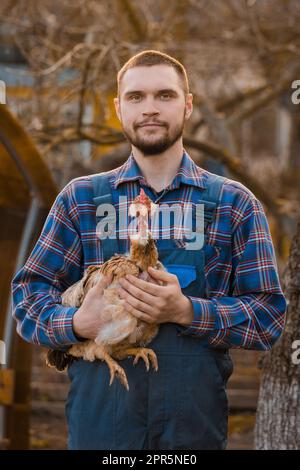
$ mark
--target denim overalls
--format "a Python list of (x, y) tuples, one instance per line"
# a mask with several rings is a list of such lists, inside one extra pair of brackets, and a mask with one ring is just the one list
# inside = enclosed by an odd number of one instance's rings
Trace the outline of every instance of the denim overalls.
[[(125, 369), (130, 389), (126, 390), (117, 379), (109, 386), (109, 371), (106, 363), (100, 361), (88, 362), (81, 359), (73, 362), (67, 371), (71, 382), (66, 408), (69, 435), (68, 449), (129, 450), (222, 449), (226, 448), (228, 410), (226, 383), (233, 370), (232, 362), (227, 349), (213, 349), (208, 343), (207, 338), (181, 334), (183, 327), (174, 323), (165, 323), (160, 326), (159, 333), (147, 347), (154, 349), (158, 359), (158, 372), (151, 369), (147, 372), (144, 361), (140, 359), (135, 367), (132, 356), (117, 362)], [(173, 239), (157, 239), (157, 246), (160, 260), (170, 272), (177, 275), (184, 294), (206, 298), (208, 295), (204, 272), (206, 245), (200, 250), (188, 250), (184, 248)], [(205, 203), (205, 229), (211, 221), (218, 201), (223, 178), (210, 174), (206, 190), (199, 189), (199, 203)], [(107, 177), (103, 174), (93, 176), (95, 207), (102, 203), (115, 202)], [(126, 248), (124, 240), (111, 239), (101, 240), (104, 262), (116, 252), (123, 253)], [(145, 191), (150, 196), (149, 189), (145, 187)]]

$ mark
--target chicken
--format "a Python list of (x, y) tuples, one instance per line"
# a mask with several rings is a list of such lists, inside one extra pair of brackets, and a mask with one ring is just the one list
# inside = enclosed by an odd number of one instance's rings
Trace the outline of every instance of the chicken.
[(90, 266), (85, 272), (83, 278), (66, 290), (62, 296), (62, 304), (66, 306), (80, 307), (87, 293), (99, 280), (100, 276), (112, 274), (112, 283), (103, 291), (103, 308), (100, 313), (103, 317), (104, 324), (94, 340), (88, 340), (79, 344), (72, 345), (68, 351), (50, 350), (47, 355), (47, 365), (55, 367), (59, 370), (63, 370), (76, 358), (92, 361), (99, 359), (106, 362), (110, 371), (110, 386), (116, 375), (127, 390), (130, 390), (124, 369), (116, 361), (132, 355), (134, 359), (134, 366), (141, 357), (149, 371), (149, 359), (154, 369), (158, 371), (158, 364), (155, 352), (151, 349), (144, 347), (158, 334), (159, 324), (147, 323), (138, 319), (124, 309), (124, 300), (118, 296), (119, 279), (129, 274), (147, 280), (151, 280), (147, 271), (148, 267), (165, 270), (164, 266), (158, 259), (158, 254), (155, 242), (148, 228), (148, 216), (150, 211), (156, 207), (141, 188), (140, 193), (129, 207), (129, 215), (138, 215), (138, 233), (130, 234), (130, 253), (123, 255), (117, 254), (100, 266)]

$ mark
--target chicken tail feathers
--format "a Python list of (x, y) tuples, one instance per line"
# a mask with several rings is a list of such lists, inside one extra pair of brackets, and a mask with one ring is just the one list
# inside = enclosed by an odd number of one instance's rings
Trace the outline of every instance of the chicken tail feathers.
[(59, 371), (64, 371), (73, 361), (77, 359), (66, 352), (65, 351), (55, 350), (48, 350), (46, 358), (46, 362), (47, 366), (56, 368)]

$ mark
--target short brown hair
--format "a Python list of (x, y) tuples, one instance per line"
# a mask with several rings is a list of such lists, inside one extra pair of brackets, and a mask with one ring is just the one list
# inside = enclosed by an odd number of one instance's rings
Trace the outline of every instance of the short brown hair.
[(128, 60), (118, 72), (117, 77), (118, 97), (120, 90), (120, 83), (122, 78), (127, 70), (139, 66), (150, 66), (164, 64), (168, 65), (174, 68), (183, 82), (183, 86), (185, 95), (189, 93), (189, 86), (188, 79), (185, 67), (177, 60), (165, 53), (159, 51), (153, 50), (145, 50), (135, 55)]

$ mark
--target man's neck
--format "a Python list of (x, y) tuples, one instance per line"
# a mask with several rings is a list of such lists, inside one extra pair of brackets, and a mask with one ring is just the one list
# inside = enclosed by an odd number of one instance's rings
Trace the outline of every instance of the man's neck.
[(183, 147), (181, 142), (181, 145), (172, 146), (165, 152), (161, 154), (144, 156), (138, 149), (134, 148), (132, 150), (133, 155), (147, 182), (154, 190), (158, 192), (167, 187), (171, 184), (180, 166), (183, 154)]

